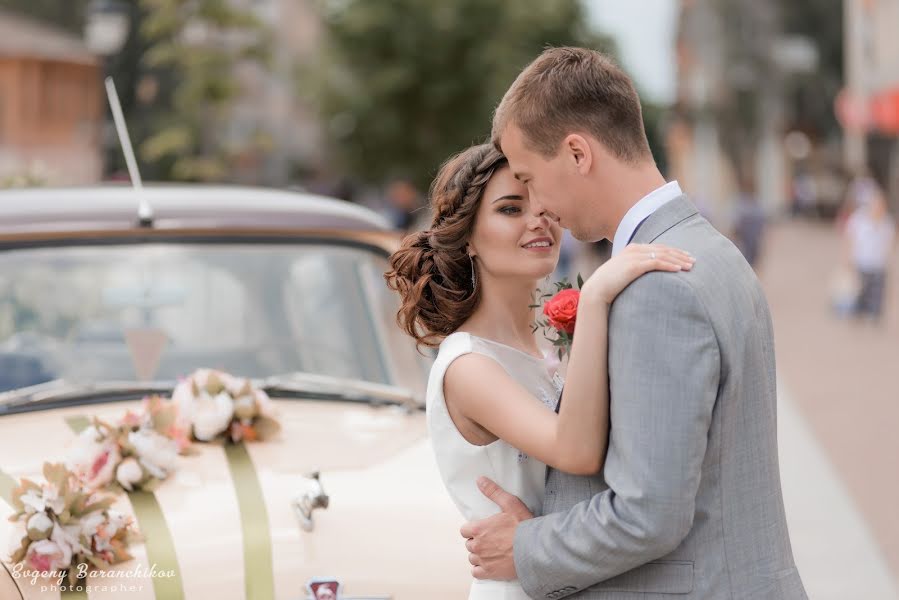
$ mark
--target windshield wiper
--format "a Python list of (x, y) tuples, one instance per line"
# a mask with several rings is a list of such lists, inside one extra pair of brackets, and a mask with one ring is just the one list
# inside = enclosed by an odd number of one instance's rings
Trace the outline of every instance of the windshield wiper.
[[(175, 381), (136, 382), (132, 381), (102, 381), (85, 383), (71, 382), (61, 378), (43, 383), (0, 393), (0, 415), (63, 407), (78, 403), (90, 404), (119, 401), (156, 393), (169, 395), (174, 387)], [(359, 402), (379, 406), (383, 405), (402, 406), (412, 411), (424, 408), (410, 391), (400, 387), (364, 381), (299, 372), (252, 380), (253, 384), (273, 396), (289, 398)]]
[(268, 394), (283, 397), (360, 402), (376, 405), (404, 406), (411, 411), (423, 408), (411, 391), (401, 387), (358, 380), (300, 372), (296, 372), (262, 379), (254, 382)]
[(43, 409), (63, 407), (76, 403), (90, 404), (116, 401), (155, 393), (168, 394), (173, 388), (175, 382), (104, 381), (85, 383), (70, 382), (63, 379), (57, 379), (35, 385), (0, 393), (0, 415)]

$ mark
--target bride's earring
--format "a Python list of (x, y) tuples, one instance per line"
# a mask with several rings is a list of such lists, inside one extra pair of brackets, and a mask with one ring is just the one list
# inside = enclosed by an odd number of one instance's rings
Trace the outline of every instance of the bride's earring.
[(474, 291), (476, 288), (477, 279), (476, 281), (476, 271), (473, 256), (469, 254), (469, 258), (471, 263), (471, 274), (472, 290)]

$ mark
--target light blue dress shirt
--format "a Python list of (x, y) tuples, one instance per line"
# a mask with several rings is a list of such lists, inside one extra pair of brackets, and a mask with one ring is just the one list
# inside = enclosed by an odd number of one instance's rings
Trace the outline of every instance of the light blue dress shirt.
[(612, 256), (616, 256), (628, 245), (636, 230), (642, 222), (662, 206), (671, 200), (683, 194), (678, 182), (674, 180), (658, 188), (644, 197), (628, 210), (617, 229), (613, 241)]

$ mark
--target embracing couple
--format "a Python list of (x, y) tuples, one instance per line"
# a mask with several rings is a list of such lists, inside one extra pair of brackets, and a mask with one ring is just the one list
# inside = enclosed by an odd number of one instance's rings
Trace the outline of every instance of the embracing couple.
[[(771, 318), (760, 284), (738, 250), (703, 218), (675, 182), (667, 183), (654, 164), (645, 134), (638, 96), (629, 78), (603, 54), (580, 48), (548, 48), (519, 75), (495, 111), (491, 144), (473, 147), (446, 162), (431, 189), (431, 229), (408, 237), (392, 258), (387, 282), (403, 296), (398, 321), (419, 343), (439, 348), (427, 386), (427, 419), (439, 470), (449, 493), (468, 522), (461, 528), (474, 576), (470, 600), (565, 598), (653, 600), (676, 596), (693, 599), (806, 599), (792, 555), (782, 500), (777, 457), (775, 365)], [(534, 289), (556, 268), (562, 227), (582, 241), (613, 240), (612, 256), (582, 286), (565, 385), (549, 371), (532, 334)]]

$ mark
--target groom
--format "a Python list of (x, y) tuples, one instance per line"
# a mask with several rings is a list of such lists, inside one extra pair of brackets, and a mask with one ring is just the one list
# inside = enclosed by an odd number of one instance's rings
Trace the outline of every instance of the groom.
[(542, 516), (534, 518), (519, 500), (487, 480), (478, 481), (482, 491), (499, 505), (503, 512), (462, 527), (475, 577), (485, 579), (517, 579), (532, 599), (561, 598), (652, 600), (676, 596), (688, 599), (806, 599), (794, 562), (784, 514), (777, 458), (775, 366), (771, 317), (760, 284), (738, 250), (701, 217), (676, 182), (666, 183), (653, 161), (644, 131), (639, 99), (629, 78), (603, 54), (580, 48), (548, 48), (520, 74), (495, 111), (492, 140), (504, 152), (516, 177), (527, 185), (531, 197), (581, 241), (613, 240), (613, 255), (629, 243), (661, 243), (686, 250), (697, 259), (692, 271), (680, 273), (649, 272), (629, 286), (611, 306), (609, 329), (610, 438), (603, 472), (593, 477), (574, 476), (549, 469)]

